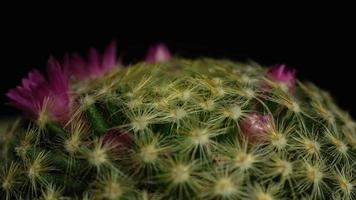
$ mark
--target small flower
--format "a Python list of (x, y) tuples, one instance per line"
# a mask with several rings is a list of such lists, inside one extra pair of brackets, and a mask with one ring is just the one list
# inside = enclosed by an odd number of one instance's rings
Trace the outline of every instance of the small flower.
[(132, 135), (124, 130), (120, 129), (112, 129), (103, 135), (103, 143), (106, 145), (112, 146), (115, 152), (119, 154), (120, 153), (121, 153), (126, 149), (133, 145), (134, 140)]
[(148, 50), (146, 56), (146, 62), (153, 63), (166, 62), (170, 60), (172, 56), (168, 48), (165, 44), (161, 43), (157, 43), (159, 44), (152, 45)]
[(277, 65), (269, 70), (267, 73), (267, 78), (280, 84), (281, 84), (282, 88), (285, 88), (285, 90), (292, 94), (294, 93), (295, 88), (295, 84), (296, 80), (295, 73), (296, 73), (294, 69), (289, 69), (283, 64), (279, 65)]
[(64, 59), (63, 65), (66, 72), (71, 79), (78, 80), (96, 79), (104, 75), (119, 66), (121, 62), (119, 58), (117, 58), (116, 51), (117, 51), (116, 47), (116, 43), (114, 40), (105, 50), (103, 55), (101, 56), (96, 49), (92, 48), (90, 49), (89, 54), (87, 60), (83, 58), (78, 54), (73, 54), (72, 56), (66, 55)]
[(12, 100), (11, 104), (21, 110), (31, 119), (37, 121), (40, 125), (44, 125), (45, 123), (50, 121), (64, 123), (69, 119), (71, 111), (72, 101), (70, 95), (70, 87), (69, 82), (58, 61), (51, 57), (48, 62), (48, 80), (36, 69), (31, 71), (28, 75), (28, 77), (22, 80), (22, 85), (10, 90), (6, 95), (10, 99)]
[(269, 114), (261, 114), (254, 112), (248, 115), (240, 122), (240, 126), (242, 133), (247, 139), (250, 143), (254, 143), (263, 142), (266, 138), (266, 137), (270, 130), (272, 130), (274, 126), (273, 117)]

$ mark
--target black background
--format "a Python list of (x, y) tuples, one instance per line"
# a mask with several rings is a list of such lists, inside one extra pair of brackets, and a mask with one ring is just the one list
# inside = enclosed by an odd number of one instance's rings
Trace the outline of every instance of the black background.
[(202, 7), (189, 10), (172, 6), (168, 8), (161, 8), (154, 10), (147, 9), (143, 11), (134, 9), (127, 10), (121, 7), (110, 10), (103, 8), (88, 10), (79, 7), (68, 11), (54, 8), (42, 13), (35, 11), (25, 12), (19, 11), (8, 14), (2, 18), (1, 33), (1, 84), (0, 88), (1, 100), (1, 115), (14, 114), (15, 110), (6, 105), (7, 99), (3, 94), (9, 89), (19, 84), (22, 77), (26, 76), (28, 71), (33, 68), (45, 69), (47, 58), (51, 55), (61, 58), (65, 52), (78, 52), (85, 55), (89, 47), (96, 47), (101, 51), (113, 39), (117, 39), (119, 51), (125, 53), (125, 63), (133, 63), (143, 58), (146, 50), (150, 44), (157, 42), (165, 42), (176, 55), (193, 58), (198, 57), (204, 57), (227, 58), (235, 60), (246, 60), (251, 59), (268, 66), (278, 63), (285, 63), (289, 66), (297, 69), (298, 78), (312, 81), (322, 88), (330, 91), (340, 106), (356, 116), (355, 95), (356, 78), (354, 72), (355, 40), (353, 27), (355, 23), (351, 12), (332, 6), (329, 10), (319, 7), (291, 10), (291, 7), (272, 10), (266, 9), (258, 10), (254, 7), (215, 8), (208, 10)]

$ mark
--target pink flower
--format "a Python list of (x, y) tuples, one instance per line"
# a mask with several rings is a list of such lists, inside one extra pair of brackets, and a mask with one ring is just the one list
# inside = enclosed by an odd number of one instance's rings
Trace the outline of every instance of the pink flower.
[(254, 143), (259, 142), (263, 142), (266, 138), (267, 135), (269, 131), (273, 129), (274, 125), (273, 117), (269, 114), (261, 114), (254, 112), (248, 115), (240, 122), (240, 126), (242, 133), (249, 142)]
[(45, 123), (49, 121), (61, 122), (63, 123), (67, 121), (70, 116), (72, 103), (70, 95), (70, 87), (69, 82), (58, 61), (51, 57), (48, 62), (48, 81), (36, 68), (29, 73), (27, 78), (22, 79), (22, 85), (8, 91), (6, 95), (11, 100), (10, 104), (22, 110), (28, 117), (41, 123)]
[(115, 152), (119, 154), (123, 152), (126, 149), (133, 145), (134, 140), (132, 135), (124, 130), (120, 129), (112, 129), (105, 133), (103, 137), (103, 142), (105, 145), (109, 145), (113, 147), (114, 151)]
[(279, 83), (283, 85), (281, 86), (285, 86), (285, 87), (290, 94), (293, 94), (295, 89), (295, 84), (296, 80), (295, 73), (296, 73), (294, 69), (289, 69), (283, 64), (279, 65), (277, 65), (269, 70), (267, 73), (267, 77), (271, 80)]
[(101, 56), (96, 49), (92, 48), (90, 49), (89, 54), (87, 59), (82, 58), (79, 54), (73, 54), (72, 56), (66, 55), (64, 59), (63, 65), (66, 72), (71, 79), (78, 80), (96, 79), (104, 75), (114, 69), (120, 65), (120, 59), (118, 59), (116, 54), (117, 52), (116, 46), (116, 42), (114, 41), (109, 44), (109, 45), (104, 52), (105, 53)]
[(165, 44), (161, 43), (157, 43), (159, 44), (152, 45), (148, 50), (146, 56), (146, 62), (153, 63), (166, 62), (170, 60), (172, 56), (168, 48)]

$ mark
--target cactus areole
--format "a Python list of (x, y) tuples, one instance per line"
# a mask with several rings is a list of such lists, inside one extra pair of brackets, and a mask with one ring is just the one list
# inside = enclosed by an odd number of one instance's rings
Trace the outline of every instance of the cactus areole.
[(7, 92), (9, 103), (24, 112), (22, 123), (5, 134), (0, 134), (0, 199), (99, 199), (118, 200), (198, 199), (251, 200), (302, 199), (356, 199), (355, 163), (356, 159), (356, 125), (349, 115), (337, 106), (329, 94), (311, 83), (297, 80), (295, 71), (284, 65), (264, 67), (257, 64), (205, 58), (197, 59), (185, 59), (172, 56), (167, 47), (162, 44), (154, 45), (149, 49), (145, 61), (127, 66), (122, 64), (116, 54), (116, 45), (113, 41), (103, 53), (91, 48), (87, 59), (76, 54), (68, 55), (61, 62), (52, 57), (48, 63), (47, 77), (37, 70), (31, 71), (18, 87)]

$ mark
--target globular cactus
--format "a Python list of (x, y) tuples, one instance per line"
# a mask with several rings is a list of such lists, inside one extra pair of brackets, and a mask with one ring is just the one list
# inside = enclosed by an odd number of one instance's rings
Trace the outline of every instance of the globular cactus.
[(12, 104), (24, 111), (24, 117), (32, 121), (27, 128), (11, 129), (3, 138), (0, 183), (0, 199), (133, 199), (142, 200), (155, 199), (235, 199), (264, 200), (287, 199), (355, 199), (356, 124), (347, 113), (338, 108), (329, 94), (310, 83), (296, 81), (295, 72), (281, 64), (269, 69), (254, 63), (242, 63), (225, 60), (171, 58), (168, 50), (160, 44), (150, 50), (146, 61), (124, 67), (116, 57), (115, 46), (113, 42), (101, 57), (96, 50), (91, 50), (88, 60), (76, 55), (65, 57), (63, 63), (50, 58), (47, 79), (38, 71), (32, 71), (19, 87), (8, 92)]

